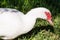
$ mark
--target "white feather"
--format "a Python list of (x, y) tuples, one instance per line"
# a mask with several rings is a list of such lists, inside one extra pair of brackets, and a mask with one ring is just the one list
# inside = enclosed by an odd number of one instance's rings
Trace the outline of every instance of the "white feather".
[(26, 14), (25, 15), (21, 12), (15, 9), (5, 8), (0, 8), (0, 36), (5, 36), (1, 38), (4, 39), (13, 39), (20, 35), (28, 32), (33, 28), (36, 21), (36, 18), (39, 18), (46, 19), (46, 15), (43, 13), (46, 11), (50, 11), (48, 9), (44, 8), (36, 8), (31, 10)]

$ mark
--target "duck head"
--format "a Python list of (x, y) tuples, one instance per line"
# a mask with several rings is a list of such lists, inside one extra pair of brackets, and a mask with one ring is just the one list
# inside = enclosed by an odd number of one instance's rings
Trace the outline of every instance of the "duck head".
[(52, 17), (51, 12), (47, 9), (43, 7), (38, 7), (40, 8), (35, 8), (29, 11), (28, 14), (29, 16), (30, 14), (33, 18), (37, 19), (35, 18), (40, 18), (46, 20), (53, 26)]

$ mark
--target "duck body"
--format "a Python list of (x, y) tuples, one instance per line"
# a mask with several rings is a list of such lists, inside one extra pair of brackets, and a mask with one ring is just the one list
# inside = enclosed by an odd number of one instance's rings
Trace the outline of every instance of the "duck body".
[[(35, 22), (33, 22), (35, 21), (26, 16), (21, 12), (18, 11), (18, 10), (6, 8), (1, 8), (0, 11), (0, 35), (2, 39), (12, 39), (18, 36), (19, 35), (26, 33), (32, 29), (33, 28), (32, 24), (33, 26)], [(29, 28), (29, 26), (30, 26), (30, 27)]]
[[(50, 11), (48, 9), (41, 7), (43, 8), (37, 8), (33, 9), (28, 12), (26, 13), (28, 14), (23, 14), (23, 13), (15, 9), (5, 8), (0, 8), (0, 37), (3, 39), (13, 39), (22, 34), (29, 32), (31, 29), (32, 31), (32, 27), (33, 28), (37, 18), (41, 18), (46, 20), (47, 19), (47, 15), (46, 17), (45, 12), (49, 12), (48, 14), (50, 15)], [(52, 23), (50, 19), (49, 21), (51, 22), (50, 25)]]
[[(4, 36), (1, 38), (6, 39), (14, 38), (19, 34), (18, 30), (20, 31), (24, 30), (22, 28), (23, 28), (23, 25), (21, 24), (23, 24), (22, 21), (22, 17), (20, 16), (24, 15), (19, 12), (15, 13), (17, 12), (11, 12), (10, 10), (15, 11), (11, 9), (9, 10), (7, 9), (7, 11), (5, 11), (6, 9), (2, 9), (1, 13), (0, 14), (0, 36)], [(21, 26), (22, 26), (21, 28), (20, 26)], [(20, 28), (22, 29), (20, 29), (18, 28)], [(20, 14), (19, 15), (19, 13), (20, 13)], [(18, 34), (17, 35), (17, 33), (18, 33)]]

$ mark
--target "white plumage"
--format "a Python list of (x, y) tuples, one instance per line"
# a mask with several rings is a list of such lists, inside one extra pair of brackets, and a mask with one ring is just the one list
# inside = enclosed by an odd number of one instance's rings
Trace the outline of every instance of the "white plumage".
[(47, 17), (44, 12), (46, 11), (47, 12), (51, 12), (47, 9), (42, 7), (40, 8), (35, 8), (31, 10), (28, 12), (26, 12), (28, 13), (24, 15), (23, 13), (15, 9), (5, 8), (0, 8), (0, 37), (3, 39), (13, 39), (22, 34), (29, 32), (33, 27), (36, 21), (36, 18), (41, 18), (46, 20), (47, 18)]

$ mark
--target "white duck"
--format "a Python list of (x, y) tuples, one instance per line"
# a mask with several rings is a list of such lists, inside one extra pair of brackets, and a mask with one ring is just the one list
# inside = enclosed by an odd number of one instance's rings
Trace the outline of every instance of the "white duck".
[(31, 10), (26, 14), (25, 15), (21, 12), (15, 9), (5, 8), (0, 8), (0, 37), (5, 40), (8, 40), (13, 39), (22, 34), (29, 32), (31, 29), (32, 31), (32, 27), (33, 28), (37, 18), (41, 18), (47, 20), (52, 26), (53, 24), (51, 20), (52, 18), (51, 17), (51, 13), (48, 9), (41, 7), (38, 8), (35, 8)]

